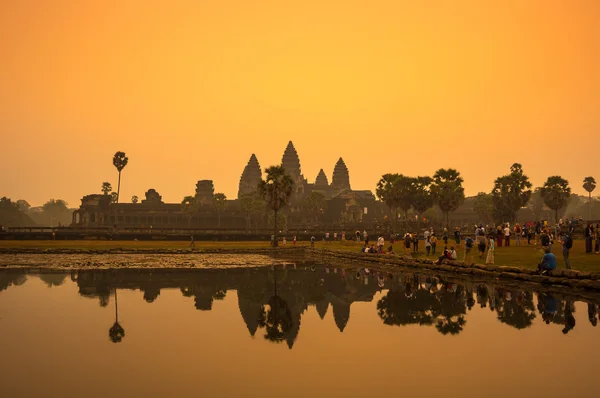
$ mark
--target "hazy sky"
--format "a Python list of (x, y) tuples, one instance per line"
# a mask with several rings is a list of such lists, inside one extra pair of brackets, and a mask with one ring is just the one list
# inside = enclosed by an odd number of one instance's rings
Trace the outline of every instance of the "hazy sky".
[(0, 1), (0, 119), (2, 170), (0, 174), (0, 194), (37, 205), (52, 197), (65, 199), (75, 207), (84, 194), (99, 193), (102, 181), (118, 182), (111, 156), (118, 150), (125, 151), (131, 160), (123, 173), (122, 199), (155, 187), (166, 201), (178, 201), (193, 192), (198, 179), (213, 179), (216, 191), (235, 199), (239, 178), (251, 154), (255, 152), (262, 167), (279, 163), (287, 142), (292, 139), (300, 156), (304, 176), (312, 182), (322, 167), (330, 180), (335, 162), (341, 155), (349, 168), (352, 188), (373, 190), (380, 175), (389, 172), (426, 176), (441, 167), (456, 167), (464, 177), (467, 195), (491, 190), (495, 177), (506, 173), (513, 162), (520, 162), (535, 185), (541, 185), (548, 175), (562, 174), (579, 193), (584, 176), (593, 175), (599, 180), (600, 104), (600, 0), (418, 1), (148, 1)]

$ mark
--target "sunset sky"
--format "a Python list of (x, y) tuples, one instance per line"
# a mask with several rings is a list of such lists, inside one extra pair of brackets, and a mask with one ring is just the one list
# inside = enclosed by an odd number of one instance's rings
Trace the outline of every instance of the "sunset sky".
[(299, 154), (304, 175), (311, 183), (322, 167), (330, 180), (334, 164), (341, 155), (349, 168), (352, 188), (373, 190), (382, 173), (395, 172), (411, 175), (430, 175), (439, 167), (455, 167), (463, 174), (467, 195), (491, 190), (495, 177), (507, 173), (512, 162), (520, 162), (536, 187), (550, 175), (561, 174), (579, 194), (584, 176), (600, 177), (600, 0), (418, 1), (148, 1), (0, 1), (0, 119), (2, 170), (0, 174), (0, 195), (40, 205), (49, 198), (63, 198), (76, 208), (84, 194), (99, 193), (102, 181), (118, 182), (111, 156), (118, 150), (126, 152), (130, 161), (123, 173), (121, 198), (142, 197), (148, 188), (155, 188), (167, 202), (177, 202), (194, 191), (197, 180), (213, 179), (216, 191), (235, 199), (240, 175), (251, 154), (256, 153), (262, 168), (279, 163), (287, 142), (292, 139)]

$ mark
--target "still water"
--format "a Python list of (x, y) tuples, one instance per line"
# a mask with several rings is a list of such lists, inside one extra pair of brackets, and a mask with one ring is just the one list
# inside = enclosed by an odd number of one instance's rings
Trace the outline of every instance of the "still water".
[(409, 273), (389, 274), (363, 270), (297, 264), (284, 266), (207, 270), (92, 270), (33, 275), (18, 271), (0, 271), (0, 397), (257, 397), (488, 396), (599, 397), (600, 334), (596, 304), (562, 296), (487, 283), (450, 280), (437, 276)]

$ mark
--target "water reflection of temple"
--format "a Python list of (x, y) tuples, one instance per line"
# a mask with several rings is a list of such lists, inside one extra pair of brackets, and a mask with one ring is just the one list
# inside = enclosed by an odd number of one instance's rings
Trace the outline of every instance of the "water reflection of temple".
[[(350, 318), (350, 305), (357, 301), (369, 302), (373, 300), (375, 293), (386, 287), (374, 281), (365, 284), (365, 278), (358, 279), (353, 275), (346, 276), (341, 269), (303, 266), (275, 269), (266, 268), (245, 269), (148, 272), (138, 270), (102, 271), (81, 271), (72, 273), (72, 279), (77, 282), (80, 295), (87, 297), (98, 297), (101, 306), (106, 306), (109, 302), (111, 292), (115, 289), (141, 290), (145, 301), (152, 302), (158, 298), (162, 289), (179, 289), (184, 296), (193, 297), (195, 308), (201, 311), (210, 311), (215, 300), (223, 299), (229, 290), (237, 290), (239, 310), (250, 335), (254, 337), (258, 330), (264, 328), (268, 339), (285, 341), (291, 349), (301, 328), (301, 318), (310, 306), (314, 306), (322, 320), (331, 306), (335, 323), (341, 333), (346, 327)], [(281, 336), (274, 336), (269, 326), (269, 315), (275, 311), (271, 306), (274, 296), (279, 297), (285, 308), (276, 310), (285, 312), (286, 321), (279, 325)]]
[[(580, 297), (556, 292), (542, 287), (535, 293), (515, 285), (481, 282), (416, 273), (383, 273), (328, 267), (315, 267), (302, 265), (295, 267), (230, 269), (226, 270), (96, 270), (74, 271), (70, 278), (77, 283), (80, 295), (98, 299), (101, 306), (108, 306), (116, 289), (140, 290), (145, 301), (151, 303), (158, 299), (162, 289), (178, 289), (184, 296), (192, 298), (196, 310), (210, 311), (215, 300), (223, 300), (231, 289), (237, 291), (238, 307), (249, 334), (254, 337), (258, 332), (270, 341), (283, 342), (292, 348), (299, 334), (303, 316), (312, 305), (322, 320), (330, 310), (337, 328), (343, 333), (349, 322), (353, 302), (372, 302), (377, 292), (387, 290), (376, 303), (378, 315), (384, 324), (392, 326), (417, 325), (434, 328), (443, 335), (454, 335), (463, 331), (467, 324), (467, 314), (476, 307), (490, 310), (499, 322), (517, 329), (529, 328), (537, 317), (547, 325), (560, 325), (563, 334), (567, 334), (576, 327), (574, 301), (587, 302), (587, 318), (594, 327), (598, 324), (600, 293), (588, 292), (584, 301)], [(28, 279), (25, 272), (18, 270), (1, 270), (0, 275), (0, 292), (14, 286), (22, 285)], [(64, 273), (39, 274), (40, 279), (49, 287), (60, 286), (69, 275)], [(537, 306), (533, 301), (537, 294)]]

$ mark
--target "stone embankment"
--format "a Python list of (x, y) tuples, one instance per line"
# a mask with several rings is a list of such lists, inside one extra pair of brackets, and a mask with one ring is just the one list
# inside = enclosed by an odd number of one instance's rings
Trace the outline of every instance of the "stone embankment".
[(440, 264), (428, 259), (416, 259), (409, 256), (397, 256), (382, 254), (372, 254), (338, 251), (323, 249), (307, 249), (307, 257), (323, 262), (335, 262), (347, 264), (355, 263), (361, 265), (375, 267), (379, 266), (417, 268), (466, 275), (470, 275), (498, 279), (530, 282), (577, 288), (600, 290), (600, 272), (586, 272), (562, 269), (549, 272), (544, 275), (540, 275), (534, 270), (517, 267), (476, 264), (468, 264), (458, 261), (453, 262), (445, 261)]

